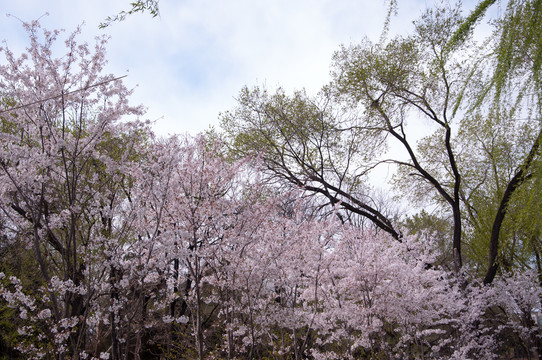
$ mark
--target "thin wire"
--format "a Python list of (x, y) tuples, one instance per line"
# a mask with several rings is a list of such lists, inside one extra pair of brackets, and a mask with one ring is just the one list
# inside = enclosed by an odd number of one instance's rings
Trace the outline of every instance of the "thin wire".
[(51, 97), (43, 99), (38, 100), (31, 103), (25, 104), (19, 106), (4, 110), (0, 111), (0, 114), (11, 111), (16, 110), (33, 105), (46, 101), (58, 98), (64, 96), (73, 94), (82, 91), (98, 86), (106, 84), (112, 81), (119, 80), (127, 76), (128, 75), (124, 75), (119, 77), (100, 82), (92, 85), (87, 86), (83, 88)]

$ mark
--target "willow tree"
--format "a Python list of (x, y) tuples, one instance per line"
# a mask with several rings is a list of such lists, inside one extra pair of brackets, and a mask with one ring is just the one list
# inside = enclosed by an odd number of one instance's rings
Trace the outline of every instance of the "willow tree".
[[(498, 25), (499, 36), (496, 51), (495, 71), (491, 85), (494, 92), (494, 100), (492, 105), (497, 113), (502, 113), (502, 99), (507, 97), (515, 99), (514, 106), (510, 109), (515, 121), (523, 120), (532, 130), (532, 137), (524, 139), (525, 147), (523, 156), (506, 187), (496, 213), (490, 240), (489, 267), (483, 282), (489, 283), (493, 281), (499, 265), (498, 256), (500, 229), (509, 209), (509, 205), (518, 189), (536, 175), (536, 163), (540, 161), (540, 150), (542, 139), (541, 113), (542, 97), (541, 86), (542, 40), (540, 36), (542, 29), (542, 1), (511, 0), (508, 4), (505, 15)], [(533, 196), (537, 195), (539, 191), (534, 191)]]
[[(542, 138), (541, 113), (542, 96), (541, 89), (542, 40), (540, 36), (542, 29), (542, 1), (510, 0), (503, 14), (495, 23), (496, 29), (494, 37), (490, 38), (488, 55), (479, 63), (487, 69), (472, 91), (468, 109), (469, 115), (463, 127), (463, 141), (465, 145), (468, 171), (477, 180), (470, 183), (474, 186), (464, 188), (465, 207), (471, 222), (473, 235), (488, 246), (489, 254), (484, 282), (491, 283), (495, 277), (500, 264), (510, 271), (515, 264), (526, 267), (534, 255), (539, 265), (540, 220), (537, 204), (540, 200), (540, 193), (536, 186), (539, 182), (540, 149)], [(480, 1), (475, 9), (456, 32), (448, 45), (451, 49), (461, 43), (474, 30), (487, 11), (494, 4), (494, 0)], [(484, 169), (476, 172), (474, 165), (476, 161), (483, 164)], [(476, 160), (474, 153), (481, 154)]]

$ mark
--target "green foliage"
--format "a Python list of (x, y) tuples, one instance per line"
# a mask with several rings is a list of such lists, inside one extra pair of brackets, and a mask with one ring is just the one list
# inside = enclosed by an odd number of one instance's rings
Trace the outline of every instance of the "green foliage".
[(382, 210), (375, 207), (371, 198), (367, 196), (369, 189), (366, 179), (367, 174), (373, 167), (372, 160), (385, 149), (383, 142), (384, 136), (376, 131), (369, 131), (352, 123), (353, 114), (335, 103), (330, 88), (325, 88), (316, 96), (310, 97), (303, 91), (298, 91), (288, 97), (281, 88), (275, 94), (270, 94), (265, 90), (244, 88), (239, 95), (239, 105), (237, 109), (222, 115), (222, 125), (225, 139), (230, 146), (231, 154), (235, 157), (250, 156), (261, 159), (260, 166), (271, 179), (282, 186), (302, 187), (314, 196), (315, 212), (326, 214), (333, 212), (333, 208), (325, 205), (340, 205), (346, 211), (344, 215), (335, 213), (341, 220), (359, 220), (358, 216), (371, 218), (377, 226), (398, 238), (400, 236)]
[(418, 46), (413, 39), (405, 39), (399, 38), (390, 41), (386, 46), (371, 44), (368, 40), (364, 40), (361, 44), (348, 47), (343, 46), (333, 57), (333, 75), (338, 92), (348, 99), (352, 99), (355, 103), (362, 102), (368, 110), (373, 109), (377, 104), (386, 109), (391, 105), (387, 102), (389, 93), (400, 91), (407, 88), (420, 79), (420, 54)]
[[(538, 216), (533, 216), (537, 206), (528, 199), (539, 199), (538, 190), (531, 185), (538, 182), (539, 173), (536, 169), (540, 158), (541, 114), (540, 58), (542, 59), (540, 14), (542, 10), (542, 1), (517, 1), (511, 0), (502, 16), (496, 23), (496, 33), (491, 44), (493, 52), (486, 63), (488, 70), (481, 76), (486, 81), (479, 82), (475, 88), (470, 110), (474, 115), (471, 120), (478, 119), (482, 121), (471, 123), (470, 127), (464, 122), (461, 136), (467, 135), (469, 142), (464, 142), (466, 158), (473, 160), (472, 143), (482, 144), (478, 163), (484, 158), (485, 168), (476, 175), (473, 166), (467, 173), (473, 176), (470, 188), (465, 189), (466, 197), (471, 203), (466, 205), (470, 214), (475, 214), (477, 219), (471, 222), (473, 249), (482, 248), (486, 245), (498, 250), (497, 258), (490, 257), (490, 262), (495, 262), (508, 271), (529, 267), (538, 256), (537, 247), (533, 245), (538, 237), (536, 229)], [(488, 272), (485, 280), (490, 280), (492, 275)], [(484, 251), (478, 251), (480, 257)], [(505, 220), (498, 220), (503, 215)]]
[[(3, 236), (0, 240), (0, 272), (6, 276), (0, 280), (8, 285), (10, 276), (16, 276), (27, 293), (39, 297), (38, 290), (44, 283), (40, 276), (38, 264), (31, 249), (28, 249), (22, 241), (16, 236), (4, 236), (9, 233), (5, 226), (1, 226)], [(0, 351), (0, 359), (4, 359), (2, 355), (7, 356), (5, 359), (19, 358), (20, 354), (15, 349), (23, 339), (18, 332), (19, 327), (23, 325), (23, 322), (19, 316), (19, 312), (15, 309), (8, 307), (6, 303), (2, 300), (0, 303), (0, 349), (4, 348), (5, 355)], [(36, 338), (32, 341), (38, 341)]]
[[(17, 118), (17, 114), (10, 114), (10, 116), (3, 116), (7, 110), (16, 106), (16, 101), (7, 97), (0, 97), (0, 132), (14, 134), (17, 129), (16, 123), (15, 119)], [(10, 120), (10, 117), (14, 117), (14, 120)]]
[[(526, 85), (522, 90), (526, 92), (536, 91), (541, 87), (542, 39), (540, 35), (542, 31), (542, 2), (538, 0), (510, 0), (505, 14), (498, 24), (498, 36), (496, 50), (496, 63), (493, 83), (495, 87), (495, 102), (499, 102), (502, 92), (507, 87), (512, 86), (517, 89), (516, 81), (521, 77), (525, 77), (522, 82), (526, 81)], [(537, 96), (537, 107), (541, 106), (541, 95), (538, 90)]]
[(477, 23), (479, 23), (482, 18), (490, 6), (491, 7), (497, 0), (482, 0), (465, 20), (461, 24), (447, 44), (447, 50), (450, 51), (456, 47), (464, 42), (472, 33)]
[[(292, 96), (287, 96), (281, 89), (271, 96), (266, 90), (244, 88), (239, 95), (239, 107), (235, 112), (222, 115), (222, 127), (234, 153), (239, 157), (262, 155), (267, 162), (267, 166), (276, 172), (288, 177), (294, 176), (302, 182), (304, 177), (319, 176), (331, 173), (340, 174), (345, 172), (347, 166), (355, 166), (362, 162), (346, 165), (341, 159), (350, 159), (354, 155), (367, 159), (374, 151), (363, 141), (369, 139), (355, 129), (342, 129), (340, 114), (334, 113), (325, 94), (316, 99), (311, 99), (303, 92), (297, 92)], [(354, 187), (357, 179), (350, 179)]]
[(449, 245), (449, 240), (452, 236), (453, 230), (453, 225), (450, 218), (436, 213), (429, 213), (423, 209), (420, 212), (406, 217), (400, 224), (406, 229), (405, 233), (415, 236), (424, 242), (431, 242), (435, 244), (435, 248), (440, 250), (442, 256), (434, 263), (430, 265), (447, 268), (453, 261), (453, 254)]
[(159, 16), (159, 0), (138, 0), (130, 3), (131, 9), (127, 11), (121, 11), (116, 15), (112, 17), (108, 16), (105, 21), (99, 24), (99, 28), (103, 29), (111, 25), (113, 22), (122, 21), (128, 16), (137, 13), (143, 13), (147, 12), (154, 18)]

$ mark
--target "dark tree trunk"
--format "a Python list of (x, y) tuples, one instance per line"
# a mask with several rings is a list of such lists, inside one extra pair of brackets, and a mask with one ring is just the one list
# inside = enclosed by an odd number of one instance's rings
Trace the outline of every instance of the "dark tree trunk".
[(525, 181), (529, 177), (527, 173), (535, 157), (538, 153), (542, 139), (542, 129), (538, 135), (538, 136), (522, 164), (517, 169), (515, 174), (508, 184), (502, 198), (493, 223), (492, 231), (490, 236), (489, 255), (489, 266), (484, 280), (484, 284), (488, 284), (492, 283), (496, 275), (499, 266), (497, 261), (498, 253), (500, 231), (506, 215), (507, 213), (509, 203), (514, 193)]

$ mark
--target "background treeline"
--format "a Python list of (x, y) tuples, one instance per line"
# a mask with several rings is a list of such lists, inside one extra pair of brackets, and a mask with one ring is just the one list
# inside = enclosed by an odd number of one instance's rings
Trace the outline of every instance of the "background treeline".
[[(27, 52), (19, 56), (2, 46), (5, 60), (0, 70), (0, 358), (11, 359), (445, 359), (542, 358), (542, 335), (536, 320), (542, 295), (541, 218), (541, 126), (542, 1), (509, 1), (496, 19), (485, 15), (496, 6), (494, 1), (481, 1), (472, 12), (463, 15), (460, 7), (445, 6), (429, 9), (415, 23), (413, 33), (341, 47), (333, 56), (331, 82), (315, 95), (246, 87), (240, 91), (237, 107), (221, 115), (221, 128), (195, 137), (156, 138), (149, 123), (139, 120), (144, 110), (128, 103), (130, 92), (117, 77), (103, 74), (106, 41), (100, 38), (94, 46), (77, 43), (78, 31), (64, 38), (66, 52), (55, 56), (61, 32), (43, 30), (37, 22), (24, 25), (31, 39)], [(390, 186), (371, 186), (382, 179), (383, 170), (394, 174)], [(485, 39), (476, 30), (490, 17), (491, 33)]]

